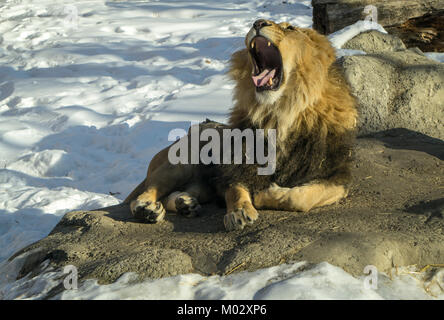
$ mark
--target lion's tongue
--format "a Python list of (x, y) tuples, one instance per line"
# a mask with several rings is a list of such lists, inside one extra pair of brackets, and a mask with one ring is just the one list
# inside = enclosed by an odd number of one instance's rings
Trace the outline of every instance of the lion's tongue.
[(274, 69), (270, 71), (269, 69), (266, 69), (256, 76), (252, 76), (253, 81), (256, 87), (260, 87), (263, 86), (269, 82), (269, 80), (273, 78), (275, 74), (276, 70), (277, 69)]

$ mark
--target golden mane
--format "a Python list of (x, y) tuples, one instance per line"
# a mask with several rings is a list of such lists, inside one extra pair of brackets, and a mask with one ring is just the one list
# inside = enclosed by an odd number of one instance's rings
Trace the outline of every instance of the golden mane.
[[(250, 125), (258, 128), (269, 129), (277, 129), (277, 141), (284, 150), (285, 142), (290, 133), (298, 133), (309, 132), (317, 126), (323, 136), (332, 131), (340, 133), (355, 127), (357, 114), (355, 107), (355, 101), (339, 69), (335, 64), (335, 51), (326, 37), (310, 29), (292, 28), (291, 32), (280, 32), (282, 38), (277, 46), (282, 56), (284, 72), (284, 80), (279, 90), (267, 92), (270, 102), (258, 96), (251, 78), (252, 68), (252, 59), (247, 49), (240, 50), (232, 55), (230, 67), (228, 74), (235, 83), (233, 99), (234, 103), (229, 121), (230, 126), (240, 128)], [(273, 28), (282, 28), (276, 23)]]

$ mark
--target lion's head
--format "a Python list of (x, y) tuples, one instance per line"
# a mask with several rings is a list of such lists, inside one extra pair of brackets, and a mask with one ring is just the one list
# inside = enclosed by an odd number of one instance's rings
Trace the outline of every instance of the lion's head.
[[(248, 122), (252, 125), (266, 129), (273, 128), (278, 129), (278, 136), (281, 141), (285, 139), (289, 131), (302, 120), (313, 122), (320, 121), (315, 117), (324, 112), (331, 113), (324, 108), (334, 108), (338, 103), (343, 105), (338, 109), (350, 109), (352, 114), (343, 117), (347, 118), (345, 125), (349, 126), (355, 122), (354, 100), (349, 93), (348, 87), (337, 70), (331, 66), (335, 60), (335, 51), (326, 37), (311, 29), (297, 28), (285, 22), (279, 24), (272, 21), (260, 19), (255, 22), (245, 38), (246, 48), (233, 54), (229, 74), (236, 83), (234, 94), (235, 105), (231, 114), (230, 123), (236, 127)], [(345, 120), (334, 111), (329, 116), (330, 120), (336, 122)], [(308, 116), (313, 112), (313, 117)]]

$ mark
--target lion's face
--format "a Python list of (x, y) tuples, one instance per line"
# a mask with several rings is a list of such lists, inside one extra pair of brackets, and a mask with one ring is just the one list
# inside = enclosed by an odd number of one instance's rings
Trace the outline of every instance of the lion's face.
[(252, 80), (257, 92), (270, 91), (268, 90), (278, 91), (283, 84), (284, 80), (284, 75), (282, 54), (279, 48), (282, 44), (282, 41), (288, 41), (288, 33), (293, 31), (288, 24), (277, 24), (271, 21), (263, 20), (257, 20), (247, 35), (245, 41), (250, 57), (252, 72)]
[(257, 20), (246, 36), (245, 43), (249, 53), (252, 71), (252, 82), (255, 88), (256, 94), (256, 98), (262, 103), (273, 103), (281, 96), (286, 86), (286, 81), (289, 77), (293, 66), (294, 57), (290, 55), (295, 54), (295, 50), (287, 50), (289, 48), (297, 46), (297, 40), (294, 34), (296, 29), (286, 22), (278, 24), (268, 20)]
[(244, 53), (248, 56), (248, 62), (241, 67), (247, 68), (249, 73), (249, 89), (255, 92), (256, 100), (262, 104), (274, 104), (288, 89), (295, 90), (298, 82), (303, 81), (307, 76), (310, 80), (324, 79), (329, 65), (334, 61), (334, 51), (328, 43), (312, 30), (297, 28), (286, 22), (280, 23), (262, 19), (255, 22), (245, 38), (246, 49)]

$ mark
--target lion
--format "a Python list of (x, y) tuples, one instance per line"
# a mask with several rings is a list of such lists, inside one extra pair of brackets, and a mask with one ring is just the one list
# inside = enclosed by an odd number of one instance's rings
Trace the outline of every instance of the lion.
[(262, 19), (254, 22), (245, 39), (246, 47), (232, 54), (228, 74), (235, 83), (232, 107), (227, 125), (219, 127), (245, 129), (276, 129), (276, 161), (274, 173), (269, 175), (257, 175), (257, 164), (171, 164), (168, 160), (169, 146), (155, 155), (149, 165), (145, 180), (134, 189), (124, 202), (130, 204), (130, 209), (135, 218), (148, 223), (156, 223), (164, 219), (165, 209), (189, 216), (195, 216), (201, 208), (201, 204), (220, 198), (225, 200), (226, 210), (224, 225), (227, 230), (241, 229), (259, 219), (257, 209), (264, 209), (306, 212), (314, 208), (333, 204), (347, 196), (351, 180), (350, 164), (352, 160), (357, 118), (356, 101), (336, 61), (335, 51), (326, 37), (311, 29), (296, 27), (286, 22), (280, 23)]

